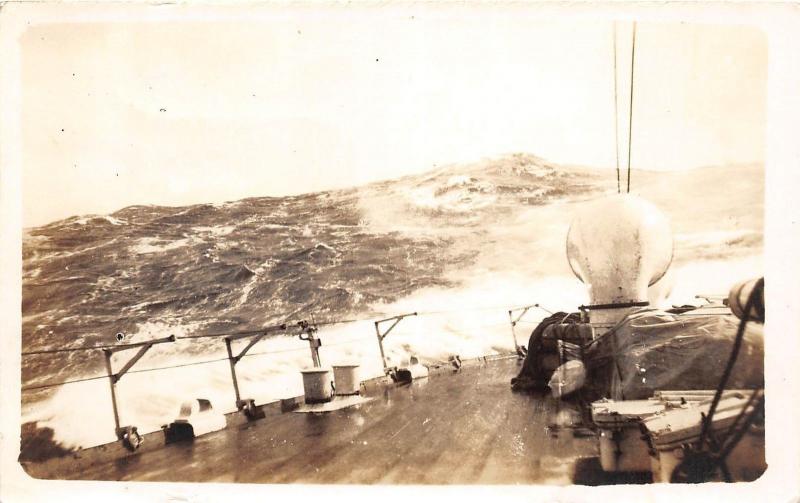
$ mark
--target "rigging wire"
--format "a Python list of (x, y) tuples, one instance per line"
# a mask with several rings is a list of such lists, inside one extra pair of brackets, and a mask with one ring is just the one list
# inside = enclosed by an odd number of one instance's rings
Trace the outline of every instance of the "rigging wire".
[(618, 193), (621, 193), (620, 178), (619, 153), (618, 124), (618, 93), (617, 70), (617, 23), (614, 21), (613, 28), (613, 58), (614, 80), (614, 114), (615, 146), (616, 169)]
[(627, 174), (627, 193), (630, 193), (631, 165), (631, 156), (632, 134), (633, 101), (634, 83), (635, 50), (636, 36), (636, 22), (634, 21), (633, 25), (632, 36), (631, 59), (630, 97), (629, 110), (629, 120), (628, 151)]

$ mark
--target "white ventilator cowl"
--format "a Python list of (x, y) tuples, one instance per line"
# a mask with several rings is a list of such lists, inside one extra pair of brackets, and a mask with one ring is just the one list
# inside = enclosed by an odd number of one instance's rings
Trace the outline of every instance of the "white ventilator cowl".
[[(668, 219), (655, 205), (637, 196), (626, 194), (617, 194), (586, 204), (571, 222), (567, 237), (567, 255), (570, 266), (578, 278), (588, 287), (591, 305), (644, 302), (648, 300), (648, 287), (655, 284), (667, 273), (673, 257), (673, 238)], [(631, 310), (631, 308), (590, 311), (590, 321), (600, 323), (615, 323)]]

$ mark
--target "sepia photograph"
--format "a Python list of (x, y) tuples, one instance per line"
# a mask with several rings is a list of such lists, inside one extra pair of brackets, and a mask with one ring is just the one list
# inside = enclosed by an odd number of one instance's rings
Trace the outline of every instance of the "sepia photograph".
[(782, 434), (765, 412), (796, 409), (768, 377), (791, 369), (770, 364), (765, 355), (790, 351), (783, 340), (798, 330), (766, 318), (784, 285), (799, 282), (775, 273), (764, 244), (780, 247), (784, 212), (771, 223), (767, 206), (792, 207), (790, 191), (770, 199), (770, 139), (774, 46), (769, 29), (736, 18), (637, 15), (586, 4), (566, 13), (540, 3), (401, 3), (269, 3), (235, 6), (50, 4), (55, 9), (0, 10), (2, 23), (14, 19), (14, 79), (4, 79), (17, 108), (14, 150), (0, 174), (18, 182), (18, 216), (7, 295), (13, 292), (3, 364), (13, 361), (15, 413), (3, 431), (4, 450), (32, 485), (61, 481), (158, 482), (231, 485), (439, 486), (664, 487), (752, 487), (773, 469), (770, 440)]

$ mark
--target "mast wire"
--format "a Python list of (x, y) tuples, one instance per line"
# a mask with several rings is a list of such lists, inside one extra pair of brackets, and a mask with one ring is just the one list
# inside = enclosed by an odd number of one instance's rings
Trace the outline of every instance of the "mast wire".
[(619, 151), (618, 126), (618, 92), (617, 69), (617, 23), (614, 21), (613, 28), (613, 58), (614, 80), (614, 120), (615, 142), (615, 147), (616, 169), (618, 193), (621, 193), (620, 178)]
[(634, 81), (635, 52), (636, 34), (636, 22), (634, 21), (633, 26), (631, 56), (631, 68), (630, 91), (629, 116), (628, 154), (627, 175), (627, 193), (630, 193), (631, 167), (631, 161), (632, 129), (633, 103)]

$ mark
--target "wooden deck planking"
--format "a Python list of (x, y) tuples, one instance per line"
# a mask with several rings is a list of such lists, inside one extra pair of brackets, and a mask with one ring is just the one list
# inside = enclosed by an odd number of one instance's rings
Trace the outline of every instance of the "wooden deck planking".
[(577, 458), (596, 455), (596, 440), (592, 438), (573, 438), (569, 431), (561, 431), (557, 438), (547, 433), (546, 426), (557, 419), (559, 402), (548, 395), (528, 395), (510, 392), (509, 380), (518, 370), (516, 359), (495, 360), (454, 374), (436, 375), (405, 386), (393, 386), (369, 393), (376, 399), (355, 407), (323, 414), (286, 413), (200, 437), (192, 443), (175, 444), (118, 461), (98, 464), (76, 473), (49, 474), (46, 478), (64, 478), (106, 480), (209, 481), (278, 483), (388, 483), (441, 484), (502, 483), (506, 484), (569, 483), (572, 469)]

